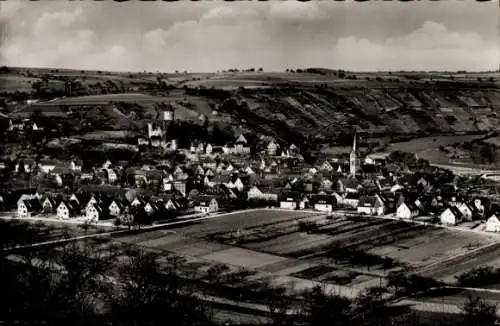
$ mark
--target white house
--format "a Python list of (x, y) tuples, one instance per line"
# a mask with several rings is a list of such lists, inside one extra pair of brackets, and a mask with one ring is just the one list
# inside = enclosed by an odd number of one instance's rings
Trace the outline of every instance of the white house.
[(145, 204), (144, 201), (137, 197), (135, 197), (131, 202), (130, 206), (131, 205), (133, 207), (140, 207), (144, 205)]
[(461, 213), (457, 208), (452, 206), (447, 208), (441, 213), (440, 218), (441, 223), (445, 225), (455, 225), (460, 222), (462, 218)]
[(278, 145), (273, 141), (271, 141), (267, 146), (266, 150), (268, 155), (272, 156), (276, 155), (277, 149), (278, 149)]
[(34, 198), (30, 199), (22, 200), (18, 205), (17, 213), (19, 217), (29, 217), (33, 215), (35, 215), (42, 211), (42, 206), (37, 198)]
[(290, 193), (284, 195), (280, 202), (280, 208), (294, 210), (298, 208), (298, 200), (296, 195)]
[(500, 232), (500, 219), (495, 215), (497, 214), (493, 214), (492, 216), (487, 219), (486, 224), (486, 231), (491, 232)]
[(328, 195), (316, 195), (314, 198), (314, 209), (319, 211), (326, 212), (332, 212), (335, 206), (336, 201), (334, 196)]
[(401, 219), (408, 220), (412, 219), (417, 216), (418, 216), (419, 212), (419, 211), (418, 207), (414, 204), (410, 202), (401, 202), (401, 204), (397, 207), (396, 212), (396, 217)]
[(249, 199), (253, 199), (272, 200), (277, 201), (278, 199), (278, 194), (272, 193), (267, 191), (263, 191), (258, 188), (260, 187), (254, 186), (247, 192), (247, 198)]
[(38, 165), (38, 166), (41, 172), (46, 173), (48, 173), (56, 168), (57, 164), (58, 163), (52, 160), (42, 160)]
[(112, 169), (108, 168), (107, 170), (106, 168), (108, 181), (110, 183), (114, 183), (116, 182), (118, 178), (116, 172)]
[(205, 214), (212, 213), (218, 211), (219, 207), (218, 203), (215, 197), (211, 196), (200, 196), (198, 199), (196, 204), (194, 208), (195, 212), (197, 212)]
[(379, 216), (384, 214), (384, 204), (382, 200), (379, 196), (375, 195), (371, 196), (362, 196), (359, 201), (358, 204), (357, 211), (359, 214), (372, 215), (377, 215)]
[(144, 209), (148, 215), (150, 215), (154, 214), (157, 210), (156, 206), (150, 202), (147, 202), (144, 207)]
[(81, 171), (82, 167), (82, 165), (78, 163), (79, 162), (73, 160), (73, 161), (70, 162), (70, 169), (74, 171)]
[(124, 209), (124, 206), (122, 202), (117, 200), (113, 200), (109, 206), (109, 211), (111, 216), (113, 216), (117, 217), (121, 215)]
[(353, 193), (347, 193), (342, 198), (341, 204), (346, 208), (353, 209), (357, 209), (360, 199), (360, 198), (359, 194)]
[(485, 208), (484, 204), (483, 204), (481, 199), (480, 198), (476, 198), (473, 203), (479, 215), (480, 213), (480, 215), (484, 214)]
[(109, 217), (109, 210), (105, 209), (101, 206), (97, 204), (95, 204), (87, 206), (86, 211), (86, 219), (90, 221), (96, 222), (99, 220), (105, 219)]
[(60, 219), (68, 219), (77, 215), (78, 209), (78, 208), (69, 202), (67, 201), (61, 201), (57, 208), (57, 217)]
[(210, 155), (210, 153), (211, 155), (213, 151), (213, 147), (209, 142), (206, 146), (205, 150), (206, 154)]
[(174, 200), (170, 199), (165, 203), (165, 208), (170, 211), (175, 211), (179, 210), (180, 206), (178, 202)]
[(461, 213), (464, 220), (466, 220), (471, 221), (473, 216), (473, 212), (471, 208), (467, 203), (463, 202), (459, 203), (456, 206)]
[(228, 185), (229, 188), (235, 188), (239, 191), (242, 191), (244, 189), (244, 185), (240, 178), (239, 177), (233, 182), (232, 182), (229, 184)]
[(324, 161), (322, 165), (321, 165), (319, 169), (321, 170), (328, 171), (333, 171), (334, 168), (333, 167), (331, 164), (327, 159), (326, 161)]
[(46, 197), (42, 203), (43, 211), (44, 213), (48, 213), (51, 212), (55, 210), (57, 205), (54, 199), (49, 197)]

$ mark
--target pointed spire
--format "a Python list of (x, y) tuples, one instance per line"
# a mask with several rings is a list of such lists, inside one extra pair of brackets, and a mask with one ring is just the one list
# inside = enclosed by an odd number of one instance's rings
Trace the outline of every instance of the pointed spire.
[(356, 152), (357, 148), (356, 147), (357, 143), (356, 145), (357, 139), (357, 133), (356, 131), (354, 135), (353, 144), (352, 151), (355, 152)]

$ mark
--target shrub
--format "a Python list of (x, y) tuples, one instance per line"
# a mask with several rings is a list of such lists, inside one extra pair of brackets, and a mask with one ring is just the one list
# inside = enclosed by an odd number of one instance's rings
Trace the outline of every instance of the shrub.
[(472, 269), (459, 275), (455, 277), (456, 279), (457, 285), (466, 287), (483, 286), (489, 285), (497, 282), (498, 278), (500, 275), (500, 269), (495, 269), (490, 266), (481, 266)]

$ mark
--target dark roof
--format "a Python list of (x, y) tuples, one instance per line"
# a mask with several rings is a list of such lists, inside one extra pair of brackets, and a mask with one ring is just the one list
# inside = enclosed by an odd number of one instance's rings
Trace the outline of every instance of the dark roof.
[(334, 196), (330, 195), (313, 195), (313, 200), (311, 200), (315, 203), (324, 204), (332, 204), (332, 205), (336, 204), (336, 200)]
[(108, 206), (97, 203), (98, 204), (93, 204), (93, 208), (94, 206), (98, 212), (102, 214), (106, 214), (109, 213), (109, 209)]
[(462, 215), (462, 214), (458, 208), (454, 206), (451, 206), (442, 211), (444, 212), (444, 211), (449, 208), (453, 214), (457, 217), (461, 217)]
[(382, 179), (378, 179), (378, 183), (381, 188), (392, 187), (393, 183), (393, 181), (388, 178), (384, 178)]
[(282, 191), (280, 195), (282, 201), (287, 201), (290, 199), (294, 201), (298, 201), (300, 199), (300, 195), (298, 192), (288, 191)]
[(73, 215), (78, 212), (80, 208), (77, 202), (73, 201), (71, 201), (63, 200), (59, 205), (63, 204), (68, 208), (70, 215)]
[(402, 204), (404, 203), (410, 210), (411, 211), (417, 211), (418, 209), (418, 208), (414, 202), (412, 201), (406, 200), (401, 203)]
[(341, 182), (345, 188), (351, 188), (355, 189), (356, 188), (360, 185), (358, 181), (356, 179), (346, 178), (341, 178), (337, 181), (340, 182)]
[(56, 207), (58, 204), (58, 200), (54, 199), (56, 198), (50, 197), (45, 197), (42, 202), (42, 205), (47, 199), (49, 202), (52, 206), (52, 207)]
[(360, 195), (356, 193), (347, 193), (347, 196), (346, 194), (345, 199), (358, 199), (358, 200), (360, 199)]
[(74, 194), (78, 201), (82, 204), (87, 204), (90, 199), (91, 194), (89, 193), (76, 193)]
[(374, 173), (378, 173), (379, 171), (378, 167), (375, 165), (367, 164), (365, 164), (361, 166), (361, 170), (363, 173), (367, 173), (371, 174)]
[(376, 197), (374, 196), (361, 196), (358, 205), (360, 207), (374, 207), (376, 203)]
[(210, 203), (212, 199), (216, 199), (217, 198), (213, 195), (199, 195), (196, 200), (196, 204), (199, 206), (209, 206)]
[(129, 206), (129, 204), (126, 200), (122, 199), (113, 199), (112, 201), (111, 199), (110, 206), (114, 201), (119, 208), (121, 210), (128, 206)]
[(217, 175), (212, 181), (216, 183), (229, 183), (231, 180), (231, 175)]
[(37, 211), (42, 209), (42, 206), (40, 202), (37, 198), (35, 198), (31, 199), (23, 200), (23, 202), (26, 206), (29, 211)]

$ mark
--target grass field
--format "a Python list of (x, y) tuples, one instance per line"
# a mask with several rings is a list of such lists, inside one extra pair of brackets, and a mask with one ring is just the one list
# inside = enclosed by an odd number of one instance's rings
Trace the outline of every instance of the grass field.
[(126, 130), (113, 130), (109, 131), (96, 131), (74, 136), (75, 138), (89, 140), (96, 140), (117, 139), (122, 139), (133, 136), (133, 133), (130, 132)]
[[(174, 253), (187, 258), (198, 267), (216, 264), (224, 264), (236, 269), (241, 268), (272, 276), (282, 282), (285, 280), (297, 282), (304, 287), (318, 281), (337, 287), (342, 291), (359, 291), (364, 288), (377, 285), (386, 272), (381, 265), (375, 264), (369, 268), (361, 263), (355, 263), (343, 261), (338, 262), (326, 257), (326, 252), (335, 243), (379, 257), (391, 258), (395, 263), (392, 269), (403, 267), (415, 270), (497, 241), (496, 237), (410, 224), (396, 221), (371, 218), (351, 219), (340, 217), (328, 221), (325, 215), (308, 212), (271, 210), (260, 210), (252, 212), (243, 212), (213, 218), (194, 225), (177, 228), (171, 231), (160, 231), (122, 238), (118, 240), (160, 251)], [(315, 221), (320, 225), (318, 233), (309, 233), (299, 232), (298, 221)]]
[(0, 75), (0, 87), (1, 91), (10, 92), (20, 91), (29, 92), (32, 90), (32, 84), (39, 80), (38, 78), (28, 77), (17, 75), (11, 74), (13, 75)]
[[(4, 239), (9, 242), (10, 246), (15, 245), (24, 245), (39, 242), (68, 238), (85, 235), (95, 234), (105, 232), (111, 231), (115, 228), (98, 225), (89, 225), (86, 230), (79, 225), (47, 220), (40, 221), (40, 220), (16, 218), (12, 219), (5, 217), (11, 217), (13, 213), (7, 213), (5, 212), (1, 214), (2, 218), (0, 222), (11, 226), (12, 230), (28, 230), (22, 232), (25, 233), (18, 238), (14, 232), (11, 233), (13, 239)], [(31, 229), (35, 230), (36, 237), (33, 238), (27, 234), (31, 234)]]
[(157, 97), (144, 94), (136, 93), (122, 93), (120, 94), (92, 95), (57, 99), (52, 101), (36, 103), (35, 107), (51, 106), (68, 105), (104, 105), (109, 103), (113, 101), (118, 102), (128, 102), (142, 104), (149, 104), (166, 100), (162, 97)]

